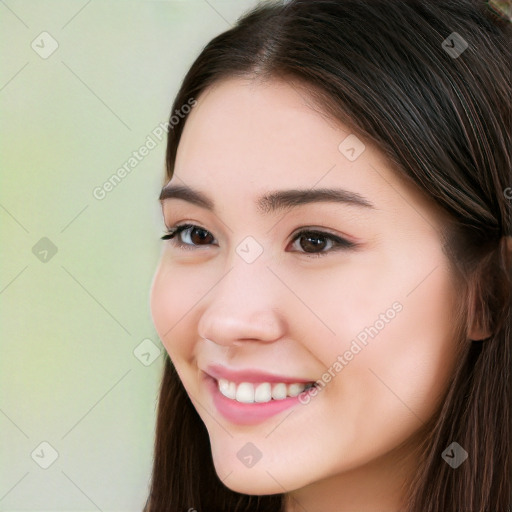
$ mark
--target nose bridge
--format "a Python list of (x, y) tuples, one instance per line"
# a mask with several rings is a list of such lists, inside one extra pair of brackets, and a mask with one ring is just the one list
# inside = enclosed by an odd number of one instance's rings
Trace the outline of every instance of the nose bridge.
[(281, 337), (285, 323), (279, 308), (279, 284), (268, 268), (264, 258), (248, 263), (236, 255), (231, 262), (231, 268), (208, 295), (208, 300), (199, 321), (199, 335), (221, 344), (227, 344), (244, 339), (251, 339), (263, 341), (271, 341)]

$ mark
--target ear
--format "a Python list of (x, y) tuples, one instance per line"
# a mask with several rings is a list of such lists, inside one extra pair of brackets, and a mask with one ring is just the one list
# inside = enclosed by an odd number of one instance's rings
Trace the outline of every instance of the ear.
[[(492, 335), (490, 318), (489, 303), (486, 299), (490, 293), (488, 288), (482, 283), (486, 282), (486, 277), (484, 271), (485, 267), (481, 266), (477, 272), (477, 277), (473, 284), (470, 294), (469, 300), (471, 305), (470, 310), (467, 336), (470, 341), (482, 341), (488, 338)], [(486, 283), (490, 283), (489, 279)]]
[(489, 328), (487, 329), (480, 325), (480, 323), (477, 318), (471, 328), (469, 332), (469, 339), (473, 341), (482, 341), (491, 337), (492, 333)]
[[(491, 337), (493, 333), (492, 326), (492, 306), (495, 302), (495, 291), (482, 284), (485, 283), (491, 287), (497, 285), (495, 277), (490, 271), (485, 272), (485, 267), (480, 268), (479, 285), (473, 296), (473, 308), (471, 318), (471, 323), (468, 335), (469, 339), (475, 341), (482, 341)], [(499, 245), (496, 249), (495, 253), (504, 267), (510, 271), (512, 264), (512, 236), (503, 236), (500, 241)], [(507, 292), (504, 296), (499, 297), (505, 301), (510, 297)]]

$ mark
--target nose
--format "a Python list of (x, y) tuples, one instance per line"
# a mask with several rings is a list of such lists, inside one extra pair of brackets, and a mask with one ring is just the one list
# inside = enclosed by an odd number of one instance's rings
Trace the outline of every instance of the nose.
[(209, 294), (198, 323), (198, 334), (220, 345), (237, 345), (243, 342), (252, 341), (266, 343), (275, 341), (282, 337), (286, 331), (287, 326), (284, 315), (282, 298), (280, 296), (282, 289), (279, 282), (263, 262), (248, 264), (242, 261), (236, 263)]

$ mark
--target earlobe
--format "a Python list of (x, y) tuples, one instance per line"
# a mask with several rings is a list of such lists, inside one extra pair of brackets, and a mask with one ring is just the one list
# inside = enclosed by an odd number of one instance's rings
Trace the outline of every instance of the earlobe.
[(482, 327), (477, 323), (470, 331), (468, 336), (471, 341), (482, 341), (486, 340), (491, 337), (492, 333), (490, 330), (485, 329)]
[[(490, 326), (491, 322), (489, 316), (491, 313), (485, 305), (489, 303), (481, 296), (475, 302), (475, 312), (468, 335), (469, 340), (476, 341), (483, 341), (489, 339), (493, 334), (492, 329)], [(510, 273), (512, 264), (512, 236), (503, 236), (496, 250), (501, 260), (502, 264)]]
[(472, 306), (472, 310), (469, 316), (467, 338), (472, 341), (483, 341), (491, 337), (492, 334), (491, 325), (488, 308), (487, 309), (485, 297), (487, 294), (481, 287), (478, 292), (473, 295)]

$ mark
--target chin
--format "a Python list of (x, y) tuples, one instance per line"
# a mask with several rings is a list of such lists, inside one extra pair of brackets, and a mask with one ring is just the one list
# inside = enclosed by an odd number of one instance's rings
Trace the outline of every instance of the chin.
[(263, 469), (249, 468), (238, 468), (240, 463), (235, 465), (231, 464), (227, 464), (225, 460), (219, 461), (214, 460), (215, 470), (223, 485), (232, 491), (249, 495), (266, 495), (279, 494), (283, 492), (283, 488)]
[(236, 478), (232, 473), (223, 483), (226, 487), (232, 491), (243, 494), (250, 495), (271, 495), (283, 493), (283, 488), (273, 481), (270, 476), (267, 475), (268, 480), (267, 485), (249, 474), (248, 474), (246, 479)]

